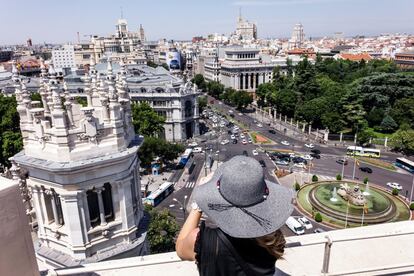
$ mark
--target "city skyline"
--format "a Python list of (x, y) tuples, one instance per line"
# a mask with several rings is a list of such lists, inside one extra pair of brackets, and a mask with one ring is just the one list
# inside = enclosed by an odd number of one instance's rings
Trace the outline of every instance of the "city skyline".
[(174, 1), (156, 0), (149, 3), (125, 1), (120, 1), (116, 3), (109, 1), (94, 1), (82, 2), (77, 0), (69, 2), (56, 2), (45, 0), (40, 6), (38, 2), (8, 1), (1, 4), (7, 12), (0, 19), (1, 26), (14, 26), (7, 28), (2, 28), (0, 32), (0, 45), (23, 44), (30, 37), (35, 45), (43, 42), (56, 43), (77, 42), (77, 31), (81, 40), (86, 40), (90, 34), (99, 35), (106, 35), (114, 33), (116, 21), (121, 15), (121, 10), (130, 30), (137, 31), (141, 23), (145, 29), (148, 40), (157, 40), (162, 38), (180, 40), (189, 40), (194, 36), (216, 33), (228, 35), (235, 30), (236, 20), (240, 8), (244, 18), (258, 25), (258, 38), (286, 38), (290, 36), (295, 23), (303, 23), (307, 38), (312, 37), (332, 36), (334, 32), (344, 32), (344, 36), (365, 35), (369, 36), (384, 33), (409, 33), (414, 22), (410, 12), (414, 7), (414, 2), (407, 0), (392, 1), (386, 0), (366, 0), (362, 1), (350, 0), (271, 0), (253, 1), (249, 0), (231, 1), (214, 1), (192, 3), (188, 0), (180, 1)]

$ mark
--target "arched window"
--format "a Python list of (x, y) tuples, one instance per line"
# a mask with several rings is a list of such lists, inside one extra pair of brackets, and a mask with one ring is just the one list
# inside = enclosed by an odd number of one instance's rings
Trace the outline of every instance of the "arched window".
[(193, 115), (193, 111), (192, 102), (189, 100), (185, 102), (185, 117), (192, 117)]
[(102, 190), (102, 195), (104, 206), (104, 208), (105, 218), (107, 222), (115, 220), (114, 219), (114, 214), (112, 196), (111, 186), (109, 183), (105, 183), (103, 187), (104, 187), (103, 192)]
[(89, 211), (89, 215), (90, 219), (91, 227), (96, 227), (94, 226), (100, 225), (101, 221), (100, 219), (100, 215), (98, 199), (98, 195), (94, 189), (93, 190), (89, 190), (86, 192), (87, 196), (88, 207)]

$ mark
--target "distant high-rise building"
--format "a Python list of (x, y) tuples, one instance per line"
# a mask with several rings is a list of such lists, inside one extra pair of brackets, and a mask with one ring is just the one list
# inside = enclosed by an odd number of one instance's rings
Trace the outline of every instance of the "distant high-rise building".
[(140, 25), (139, 34), (140, 34), (140, 38), (141, 42), (145, 42), (146, 38), (145, 37), (145, 32), (143, 27), (141, 23)]
[(295, 48), (301, 48), (305, 39), (305, 35), (303, 25), (300, 23), (299, 23), (294, 26), (291, 38), (289, 41), (289, 47), (290, 49)]
[(54, 67), (55, 68), (57, 72), (64, 72), (69, 71), (76, 68), (75, 59), (75, 55), (74, 46), (72, 45), (64, 45), (58, 49), (52, 50), (52, 60)]
[(257, 39), (257, 28), (256, 24), (253, 23), (246, 20), (242, 18), (241, 11), (240, 13), (237, 22), (237, 26), (235, 35), (237, 39), (242, 40), (252, 40)]
[(27, 47), (32, 47), (32, 39), (30, 38), (28, 38), (27, 43)]

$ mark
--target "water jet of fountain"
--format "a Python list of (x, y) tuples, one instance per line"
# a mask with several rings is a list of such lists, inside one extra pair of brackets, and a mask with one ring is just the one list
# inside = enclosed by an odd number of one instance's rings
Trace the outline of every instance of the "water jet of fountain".
[(331, 196), (330, 201), (335, 202), (337, 202), (338, 201), (337, 196), (336, 188), (335, 186), (332, 192), (332, 198)]

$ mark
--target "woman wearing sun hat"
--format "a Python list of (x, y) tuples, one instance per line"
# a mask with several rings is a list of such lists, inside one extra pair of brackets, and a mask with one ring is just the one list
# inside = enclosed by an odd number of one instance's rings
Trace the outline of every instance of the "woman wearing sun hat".
[[(196, 261), (200, 275), (275, 275), (275, 260), (282, 256), (285, 244), (284, 237), (279, 229), (291, 214), (293, 210), (292, 200), (294, 196), (293, 191), (264, 179), (264, 173), (260, 164), (253, 158), (241, 156), (236, 156), (220, 166), (208, 182), (195, 188), (193, 195), (192, 209), (177, 239), (176, 250), (179, 257), (184, 260)], [(202, 213), (204, 213), (212, 223), (199, 223)]]

